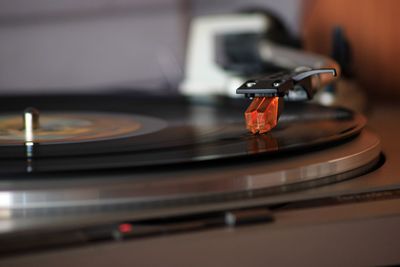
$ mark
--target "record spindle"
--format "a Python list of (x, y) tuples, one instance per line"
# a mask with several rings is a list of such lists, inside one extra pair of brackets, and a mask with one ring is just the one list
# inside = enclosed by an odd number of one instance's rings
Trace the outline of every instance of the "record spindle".
[(38, 129), (40, 125), (39, 124), (39, 112), (36, 108), (29, 107), (24, 110), (23, 119), (25, 135), (25, 143), (27, 162), (27, 172), (32, 172), (32, 159), (33, 155), (34, 137), (34, 130)]

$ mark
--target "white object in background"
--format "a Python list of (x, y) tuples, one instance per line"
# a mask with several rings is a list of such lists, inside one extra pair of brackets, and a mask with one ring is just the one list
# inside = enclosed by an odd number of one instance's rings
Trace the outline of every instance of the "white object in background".
[(191, 24), (188, 42), (185, 67), (185, 77), (180, 86), (180, 91), (186, 95), (220, 95), (237, 96), (235, 90), (245, 81), (245, 77), (238, 76), (233, 73), (223, 69), (216, 63), (216, 43), (215, 45), (216, 36), (220, 34), (239, 33), (265, 33), (270, 25), (269, 19), (265, 15), (251, 14), (240, 15), (227, 15), (204, 17), (196, 18)]

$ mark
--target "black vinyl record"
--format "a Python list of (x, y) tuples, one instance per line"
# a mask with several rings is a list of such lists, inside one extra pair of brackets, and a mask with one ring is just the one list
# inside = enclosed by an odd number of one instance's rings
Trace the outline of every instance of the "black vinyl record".
[[(66, 95), (3, 97), (0, 102), (0, 173), (93, 170), (123, 168), (133, 168), (198, 162), (256, 155), (266, 156), (278, 153), (303, 153), (322, 145), (331, 145), (358, 134), (365, 124), (365, 119), (360, 115), (341, 108), (330, 108), (308, 103), (286, 103), (284, 111), (277, 127), (267, 134), (255, 135), (249, 134), (245, 127), (243, 113), (249, 101), (242, 99), (203, 99), (191, 100), (181, 97), (133, 95)], [(23, 138), (23, 127), (21, 117), (25, 108), (33, 106), (40, 111), (41, 131), (33, 145), (33, 155), (27, 159), (26, 148)]]

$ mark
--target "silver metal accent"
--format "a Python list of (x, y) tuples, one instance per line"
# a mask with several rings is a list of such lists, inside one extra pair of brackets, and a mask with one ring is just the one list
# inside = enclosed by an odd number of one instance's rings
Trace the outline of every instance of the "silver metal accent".
[[(76, 222), (81, 223), (86, 220), (98, 223), (102, 220), (130, 218), (146, 218), (168, 214), (193, 212), (202, 208), (208, 210), (238, 207), (262, 200), (264, 204), (281, 203), (292, 199), (296, 194), (305, 195), (298, 190), (341, 181), (360, 175), (375, 165), (380, 154), (380, 141), (376, 135), (364, 129), (360, 136), (350, 142), (327, 149), (291, 157), (254, 162), (248, 161), (242, 164), (220, 165), (208, 168), (190, 169), (173, 169), (162, 172), (123, 172), (103, 175), (99, 173), (82, 177), (76, 174), (60, 173), (54, 176), (50, 174), (33, 180), (29, 177), (9, 180), (5, 176), (0, 182), (0, 233), (29, 228), (70, 224)], [(127, 213), (121, 212), (125, 209), (130, 209)]]
[(281, 83), (276, 81), (276, 82), (273, 83), (273, 86), (276, 87), (280, 86)]
[(226, 212), (225, 215), (225, 223), (226, 225), (231, 227), (235, 226), (236, 222), (236, 216), (231, 212)]
[(298, 81), (303, 80), (304, 78), (319, 74), (330, 74), (334, 77), (338, 76), (337, 75), (337, 73), (335, 69), (331, 68), (332, 69), (321, 69), (311, 70), (303, 72), (300, 73), (292, 77), (293, 80)]
[(25, 144), (27, 163), (27, 167), (26, 169), (28, 173), (32, 172), (33, 171), (32, 160), (33, 155), (34, 139), (34, 130), (38, 129), (39, 127), (39, 112), (36, 108), (29, 107), (24, 110), (23, 119), (24, 128), (25, 136)]
[(252, 81), (248, 82), (246, 84), (247, 88), (248, 86), (249, 88), (254, 86), (255, 84), (256, 86), (256, 82)]
[(33, 143), (34, 139), (34, 130), (39, 128), (39, 113), (37, 109), (29, 107), (30, 108), (28, 108), (24, 110), (23, 119), (25, 135), (25, 142), (28, 143)]

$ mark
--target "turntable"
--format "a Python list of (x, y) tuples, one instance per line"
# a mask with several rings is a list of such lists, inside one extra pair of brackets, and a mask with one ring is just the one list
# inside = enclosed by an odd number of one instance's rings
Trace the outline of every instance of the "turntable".
[[(227, 265), (254, 263), (262, 266), (266, 261), (293, 264), (300, 259), (304, 262), (330, 264), (350, 262), (342, 257), (344, 252), (358, 259), (356, 263), (380, 264), (398, 262), (398, 226), (400, 222), (400, 186), (399, 167), (395, 160), (400, 148), (390, 144), (394, 137), (389, 125), (400, 113), (396, 107), (385, 113), (385, 121), (372, 120), (382, 138), (368, 126), (366, 118), (359, 113), (345, 108), (329, 107), (307, 102), (287, 101), (283, 110), (276, 110), (280, 122), (266, 131), (246, 129), (243, 114), (252, 100), (246, 98), (169, 96), (131, 92), (123, 94), (74, 95), (70, 94), (45, 95), (5, 96), (0, 99), (0, 253), (3, 266), (32, 264), (42, 265), (82, 264), (83, 259), (92, 259), (91, 264), (109, 265), (115, 263), (148, 261), (152, 265), (187, 265), (211, 265), (214, 259)], [(242, 92), (249, 97), (270, 97), (270, 91), (252, 91), (259, 80), (254, 81)], [(278, 89), (273, 97), (283, 97)], [(309, 95), (296, 92), (296, 97)], [(296, 256), (288, 258), (288, 250)], [(169, 255), (180, 254), (172, 260)], [(240, 252), (240, 258), (232, 257)], [(382, 148), (381, 140), (387, 141)]]
[[(210, 221), (217, 220), (210, 225), (225, 224), (228, 217), (237, 224), (254, 221), (271, 221), (270, 210), (285, 204), (323, 198), (331, 198), (373, 190), (380, 182), (378, 177), (374, 183), (351, 187), (351, 182), (362, 181), (382, 164), (380, 140), (374, 132), (365, 128), (366, 119), (361, 115), (342, 108), (329, 108), (302, 102), (287, 103), (277, 128), (266, 134), (253, 135), (244, 128), (243, 112), (249, 100), (220, 98), (217, 102), (194, 102), (182, 97), (159, 97), (151, 95), (97, 96), (80, 96), (77, 102), (75, 95), (52, 96), (6, 97), (2, 99), (0, 124), (1, 128), (1, 211), (2, 251), (4, 255), (34, 249), (57, 248), (69, 244), (109, 239), (131, 238), (156, 235), (159, 231), (168, 233), (170, 224), (162, 222), (175, 219), (183, 224), (181, 230), (178, 222), (170, 231), (191, 231), (187, 224), (190, 220)], [(23, 127), (26, 114), (36, 117), (37, 143), (26, 144)], [(136, 228), (136, 224), (144, 226), (144, 230), (120, 232), (118, 238), (115, 231), (121, 226)], [(236, 216), (236, 212), (256, 206), (259, 212)], [(65, 236), (49, 243), (43, 236)], [(85, 237), (71, 238), (77, 232), (86, 233)], [(349, 190), (340, 189), (346, 179)], [(37, 110), (25, 109), (34, 102)], [(96, 232), (99, 227), (107, 230)]]

